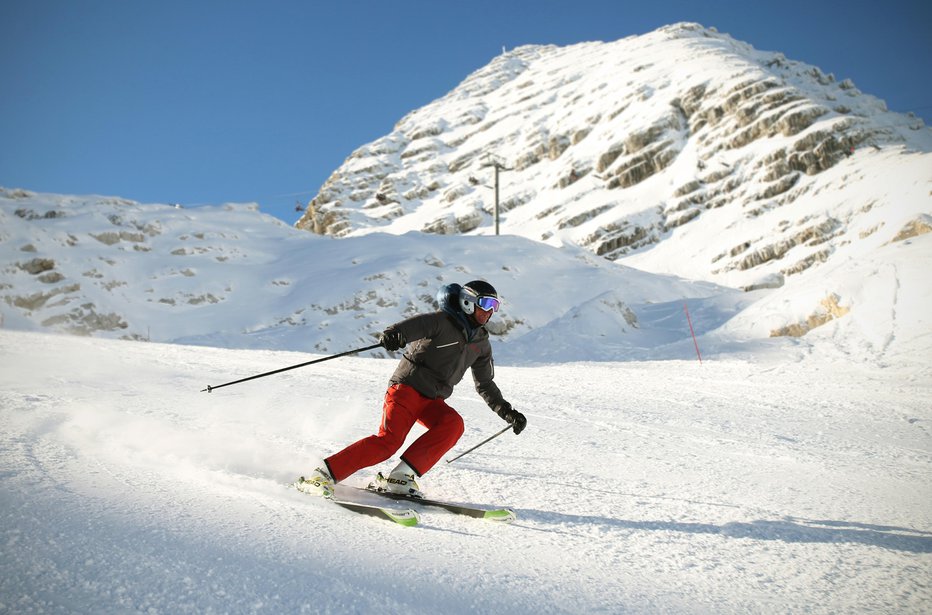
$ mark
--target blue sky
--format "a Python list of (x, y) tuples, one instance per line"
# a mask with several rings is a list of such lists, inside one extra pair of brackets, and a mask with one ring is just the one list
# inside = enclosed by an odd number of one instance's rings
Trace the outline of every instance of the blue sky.
[(333, 2), (270, 0), (266, 1), (2, 0), (0, 8), (0, 185), (44, 192), (115, 195), (144, 202), (195, 204), (258, 201), (262, 210), (290, 223), (296, 221), (295, 201), (306, 202), (354, 149), (390, 132), (399, 118), (443, 95), (506, 48), (535, 43), (565, 45), (594, 40), (611, 41), (680, 21), (694, 21), (725, 32), (762, 50), (783, 52), (788, 58), (813, 64), (841, 79), (850, 78), (861, 91), (883, 98), (892, 111), (913, 111), (931, 125), (932, 1), (664, 1), (642, 2), (582, 0), (371, 1)]

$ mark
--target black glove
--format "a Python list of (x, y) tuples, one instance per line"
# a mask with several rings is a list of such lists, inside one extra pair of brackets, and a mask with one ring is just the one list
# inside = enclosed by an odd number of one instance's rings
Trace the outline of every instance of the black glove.
[(527, 425), (527, 419), (523, 414), (513, 409), (510, 403), (504, 402), (495, 409), (495, 412), (503, 419), (507, 422), (513, 425), (513, 430), (516, 435), (521, 433)]
[(405, 341), (401, 332), (394, 330), (386, 330), (380, 335), (379, 342), (387, 351), (395, 351), (405, 346)]

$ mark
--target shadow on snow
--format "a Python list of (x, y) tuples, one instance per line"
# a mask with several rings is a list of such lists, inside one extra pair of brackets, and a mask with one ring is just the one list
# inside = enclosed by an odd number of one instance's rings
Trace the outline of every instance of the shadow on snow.
[[(599, 526), (630, 531), (660, 531), (719, 535), (732, 538), (793, 543), (853, 543), (912, 553), (932, 553), (932, 533), (905, 528), (841, 521), (801, 519), (790, 517), (778, 520), (758, 520), (747, 522), (729, 522), (721, 524), (662, 521), (636, 521), (584, 515), (571, 515), (531, 509), (520, 509), (518, 514), (520, 520), (565, 526), (568, 531), (572, 526)], [(527, 529), (537, 529), (523, 525)]]

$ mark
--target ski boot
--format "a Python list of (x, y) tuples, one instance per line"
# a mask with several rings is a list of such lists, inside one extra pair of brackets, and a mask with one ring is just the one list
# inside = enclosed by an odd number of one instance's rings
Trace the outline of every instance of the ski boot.
[(374, 491), (385, 492), (416, 498), (425, 498), (417, 482), (415, 473), (407, 463), (402, 462), (386, 477), (380, 471), (376, 476), (374, 481), (369, 485), (369, 489)]
[(328, 498), (332, 498), (334, 494), (334, 488), (335, 482), (327, 470), (323, 467), (317, 467), (309, 478), (300, 477), (294, 486), (298, 490), (308, 494)]

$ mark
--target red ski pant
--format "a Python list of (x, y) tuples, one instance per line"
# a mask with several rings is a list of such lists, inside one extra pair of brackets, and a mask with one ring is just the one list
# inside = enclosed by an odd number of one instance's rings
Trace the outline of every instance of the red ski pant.
[(419, 476), (430, 470), (443, 455), (454, 446), (464, 432), (463, 418), (441, 399), (432, 399), (424, 397), (413, 388), (404, 384), (394, 384), (388, 390), (384, 400), (382, 420), (378, 433), (359, 440), (325, 460), (335, 481), (339, 482), (361, 469), (380, 463), (388, 459), (403, 445), (408, 434), (416, 422), (428, 429), (408, 447), (401, 457)]

